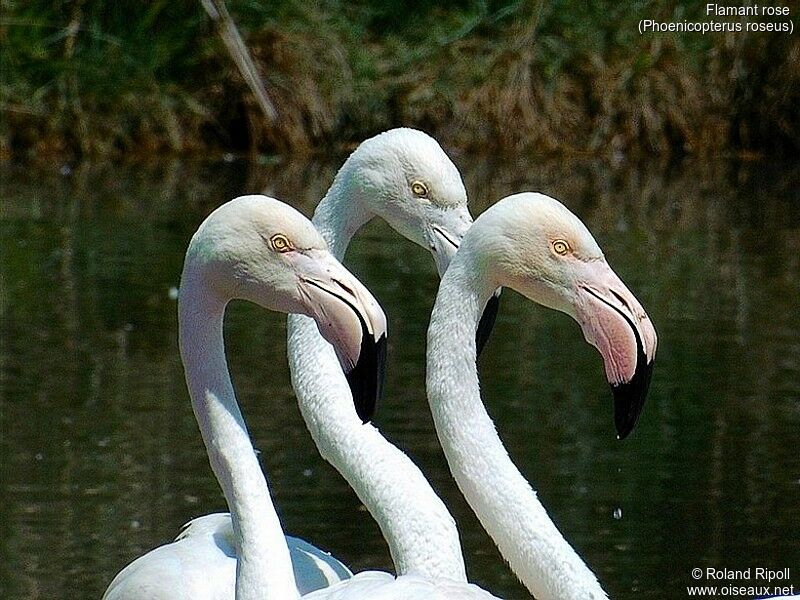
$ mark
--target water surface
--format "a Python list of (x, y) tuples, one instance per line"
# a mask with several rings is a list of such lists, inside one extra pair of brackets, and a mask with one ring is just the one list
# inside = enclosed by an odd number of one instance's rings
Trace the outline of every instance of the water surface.
[[(800, 171), (774, 164), (632, 165), (613, 169), (602, 163), (456, 156), (477, 214), (502, 195), (530, 188), (557, 195), (589, 225), (613, 266), (645, 306), (660, 335), (652, 392), (636, 432), (622, 443), (614, 439), (611, 398), (599, 359), (570, 318), (530, 304), (512, 291), (504, 293), (497, 327), (480, 363), (484, 398), (513, 459), (538, 491), (551, 516), (615, 598), (683, 598), (694, 566), (792, 568), (793, 583), (800, 588), (800, 456)], [(210, 470), (186, 392), (176, 344), (176, 306), (170, 291), (177, 285), (186, 242), (209, 210), (235, 195), (261, 191), (289, 200), (309, 215), (340, 163), (297, 159), (273, 164), (173, 162), (146, 165), (2, 166), (0, 226), (0, 598), (99, 598), (114, 574), (136, 556), (169, 539), (192, 517), (224, 509), (224, 500)], [(233, 379), (286, 530), (329, 549), (355, 569), (392, 567), (377, 527), (341, 478), (316, 454), (293, 399), (285, 355), (285, 317), (237, 302), (227, 312), (226, 338)], [(413, 457), (451, 508), (459, 524), (471, 579), (508, 598), (526, 598), (456, 489), (437, 444), (424, 394), (424, 335), (438, 280), (430, 256), (376, 221), (360, 232), (346, 260), (384, 305), (391, 328), (387, 398), (376, 421), (382, 431)]]

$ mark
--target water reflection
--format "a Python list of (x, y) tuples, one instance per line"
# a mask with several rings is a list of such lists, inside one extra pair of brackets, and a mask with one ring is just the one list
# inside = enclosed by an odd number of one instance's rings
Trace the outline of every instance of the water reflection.
[[(582, 340), (579, 328), (569, 318), (535, 307), (512, 292), (505, 292), (496, 330), (481, 360), (483, 395), (514, 460), (535, 486), (557, 524), (589, 562), (614, 598), (680, 597), (694, 566), (786, 568), (800, 564), (800, 529), (795, 510), (800, 498), (800, 300), (800, 169), (760, 164), (642, 165), (613, 169), (599, 163), (496, 157), (478, 160), (456, 155), (477, 213), (504, 194), (525, 189), (542, 189), (564, 200), (594, 230), (609, 260), (647, 309), (661, 336), (652, 394), (636, 433), (622, 444), (613, 439), (611, 403), (598, 356)], [(263, 191), (292, 200), (308, 215), (333, 177), (338, 161), (289, 161), (269, 166), (168, 161), (157, 165), (79, 165), (64, 177), (57, 168), (2, 167), (3, 200), (0, 206), (0, 464), (2, 468), (0, 596), (11, 598), (98, 598), (119, 567), (155, 545), (170, 540), (187, 519), (225, 506), (209, 468), (184, 387), (176, 343), (175, 305), (169, 289), (177, 284), (186, 243), (197, 225), (214, 206), (242, 192)], [(228, 311), (226, 336), (233, 378), (286, 528), (331, 549), (355, 568), (391, 568), (379, 531), (340, 477), (317, 456), (294, 403), (286, 367), (284, 318), (241, 303)], [(392, 329), (387, 397), (377, 424), (419, 463), (459, 520), (471, 578), (498, 593), (525, 598), (452, 483), (437, 444), (424, 395), (424, 336), (437, 282), (429, 255), (373, 222), (352, 247), (347, 261), (384, 304)]]

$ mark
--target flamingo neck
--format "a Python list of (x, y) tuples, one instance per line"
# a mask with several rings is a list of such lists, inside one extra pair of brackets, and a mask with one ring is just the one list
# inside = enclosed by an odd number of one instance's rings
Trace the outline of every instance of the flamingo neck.
[(317, 229), (328, 243), (331, 252), (339, 261), (343, 259), (350, 241), (357, 231), (374, 216), (367, 208), (365, 193), (355, 180), (351, 173), (352, 167), (347, 161), (335, 178), (330, 188), (315, 210), (312, 221)]
[(482, 311), (498, 284), (482, 274), (481, 261), (463, 246), (443, 277), (431, 317), (427, 346), (427, 391), (436, 429), (452, 474), (466, 499), (514, 571), (533, 596), (541, 600), (570, 599), (607, 599), (594, 575), (557, 529), (529, 484), (510, 459), (481, 400), (476, 363), (475, 331)]
[[(388, 544), (397, 574), (413, 574), (434, 578), (444, 577), (466, 582), (466, 574), (457, 530), (453, 518), (420, 471), (404, 453), (387, 441), (373, 425), (361, 423), (354, 408), (351, 393), (332, 347), (321, 337), (313, 320), (299, 315), (290, 315), (288, 330), (289, 365), (302, 414), (321, 455), (343, 475), (378, 524)], [(346, 177), (338, 177), (316, 211), (312, 222), (325, 238), (334, 254), (341, 260), (352, 236), (370, 217)]]
[(179, 302), (179, 345), (192, 404), (213, 470), (224, 493), (232, 518), (237, 549), (236, 600), (290, 599), (298, 596), (289, 553), (280, 523), (235, 396), (225, 358), (223, 332), (223, 320), (226, 301), (215, 296), (195, 277), (189, 266), (182, 277)]

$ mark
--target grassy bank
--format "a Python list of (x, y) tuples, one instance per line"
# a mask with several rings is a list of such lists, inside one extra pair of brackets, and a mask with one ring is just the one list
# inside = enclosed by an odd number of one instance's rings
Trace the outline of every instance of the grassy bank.
[[(650, 2), (450, 0), (433, 7), (419, 0), (402, 5), (374, 0), (365, 3), (233, 0), (228, 4), (261, 70), (279, 118), (269, 125), (232, 63), (198, 1), (102, 2), (95, 0), (1, 0), (0, 37), (3, 47), (0, 86), (0, 154), (85, 155), (221, 149), (266, 152), (297, 151), (357, 141), (379, 130), (402, 124), (423, 128), (464, 149), (502, 147), (523, 151), (572, 152), (604, 154), (756, 152), (763, 154), (793, 154), (800, 150), (800, 40), (797, 33), (638, 34), (639, 18), (667, 21), (704, 20), (705, 3)], [(797, 1), (786, 3), (797, 23)]]

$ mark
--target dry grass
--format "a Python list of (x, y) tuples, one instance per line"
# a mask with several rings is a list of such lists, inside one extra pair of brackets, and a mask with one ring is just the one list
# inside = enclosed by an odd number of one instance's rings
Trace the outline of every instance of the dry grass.
[[(73, 1), (58, 9), (41, 0), (24, 3), (2, 0), (6, 15), (0, 22), (0, 38), (4, 45), (0, 99), (0, 154), (117, 154), (146, 151), (195, 151), (211, 147), (260, 152), (304, 151), (339, 142), (351, 143), (382, 129), (402, 124), (424, 128), (465, 149), (501, 147), (521, 151), (592, 153), (611, 157), (639, 153), (716, 153), (720, 150), (795, 153), (800, 143), (800, 44), (796, 35), (742, 34), (723, 36), (637, 36), (636, 19), (655, 10), (646, 1), (612, 9), (604, 3), (568, 2), (558, 6), (538, 0), (510, 2), (454, 2), (435, 9), (421, 3), (409, 18), (400, 20), (395, 7), (375, 1), (354, 8), (331, 2), (310, 4), (295, 0), (266, 4), (252, 0), (228, 1), (261, 70), (279, 117), (274, 125), (264, 118), (198, 5), (154, 1), (145, 13), (106, 8), (96, 0)], [(668, 19), (681, 5), (665, 3), (657, 9)]]

